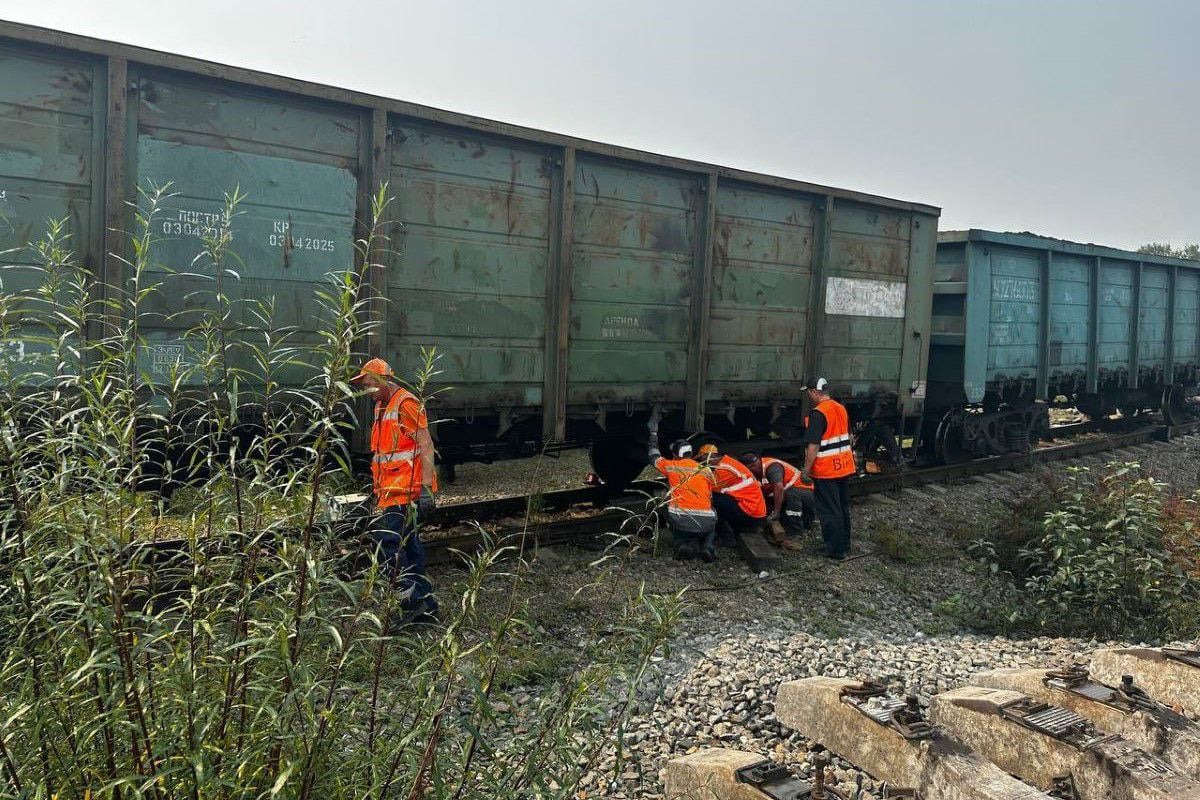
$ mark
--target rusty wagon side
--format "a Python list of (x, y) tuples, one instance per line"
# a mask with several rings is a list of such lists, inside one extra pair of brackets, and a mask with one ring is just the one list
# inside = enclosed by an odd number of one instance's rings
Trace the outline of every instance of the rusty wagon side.
[[(373, 317), (382, 323), (362, 348), (390, 359), (402, 373), (414, 370), (424, 346), (439, 352), (438, 447), (445, 462), (522, 455), (549, 447), (592, 445), (598, 470), (615, 481), (639, 466), (646, 417), (658, 409), (666, 433), (703, 431), (723, 439), (793, 435), (802, 416), (801, 377), (821, 373), (869, 430), (868, 446), (888, 447), (896, 430), (913, 430), (922, 410), (938, 208), (607, 145), (233, 67), (23, 25), (0, 23), (0, 101), (8, 121), (0, 131), (0, 249), (26, 246), (49, 216), (69, 218), (76, 248), (102, 285), (123, 285), (128, 206), (142, 186), (170, 182), (173, 192), (156, 227), (158, 276), (171, 289), (151, 299), (158, 323), (146, 326), (142, 358), (148, 372), (164, 376), (192, 351), (186, 334), (208, 276), (178, 275), (235, 186), (246, 195), (232, 243), (240, 274), (223, 288), (236, 300), (271, 300), (276, 324), (295, 327), (297, 343), (316, 341), (321, 323), (313, 292), (329, 271), (349, 266), (375, 188), (388, 184), (390, 243), (384, 265), (370, 273)], [(303, 381), (301, 367), (286, 380)]]

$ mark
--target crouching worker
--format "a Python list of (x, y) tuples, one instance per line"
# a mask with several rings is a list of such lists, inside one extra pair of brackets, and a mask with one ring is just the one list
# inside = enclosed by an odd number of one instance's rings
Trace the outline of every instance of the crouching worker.
[(373, 489), (380, 516), (372, 524), (371, 533), (383, 573), (398, 591), (403, 611), (399, 624), (436, 622), (437, 602), (427, 575), (425, 550), (418, 534), (420, 522), (433, 510), (436, 481), (433, 444), (423, 403), (413, 394), (399, 384), (388, 364), (378, 357), (368, 361), (350, 383), (365, 389), (375, 399), (375, 412), (371, 435)]
[(681, 559), (693, 558), (698, 555), (709, 564), (717, 559), (714, 541), (716, 522), (716, 514), (713, 508), (713, 491), (715, 487), (712, 471), (692, 458), (692, 445), (683, 439), (671, 444), (671, 458), (664, 458), (657, 446), (657, 421), (652, 419), (650, 425), (649, 461), (669, 482), (667, 519), (675, 544), (675, 557)]
[(782, 460), (751, 453), (743, 454), (743, 462), (761, 484), (765, 495), (769, 500), (768, 520), (771, 526), (771, 542), (788, 549), (800, 549), (800, 545), (792, 538), (811, 528), (815, 513), (815, 498), (812, 484), (804, 482), (801, 470)]
[(713, 503), (717, 516), (719, 529), (724, 535), (751, 530), (759, 530), (767, 520), (767, 506), (759, 481), (743, 463), (728, 455), (721, 454), (715, 445), (705, 444), (699, 450), (701, 461), (713, 471), (717, 492), (713, 497)]

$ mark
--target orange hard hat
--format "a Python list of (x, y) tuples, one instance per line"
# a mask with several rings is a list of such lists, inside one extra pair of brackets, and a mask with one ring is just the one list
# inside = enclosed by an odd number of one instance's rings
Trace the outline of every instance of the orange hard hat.
[(375, 357), (367, 361), (360, 370), (351, 380), (351, 382), (356, 382), (369, 375), (374, 375), (385, 378), (391, 378), (394, 374), (389, 364), (381, 358)]

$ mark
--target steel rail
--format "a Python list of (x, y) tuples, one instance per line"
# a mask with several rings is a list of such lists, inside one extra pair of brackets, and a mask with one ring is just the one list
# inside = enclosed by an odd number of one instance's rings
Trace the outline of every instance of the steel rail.
[[(435, 521), (442, 526), (453, 520), (462, 525), (521, 512), (525, 517), (520, 524), (506, 525), (493, 530), (453, 531), (424, 540), (429, 564), (455, 563), (490, 546), (524, 554), (533, 548), (557, 544), (595, 542), (606, 537), (647, 535), (654, 525), (655, 493), (663, 488), (658, 481), (640, 481), (619, 497), (603, 487), (587, 487), (545, 493), (533, 509), (529, 497), (508, 497), (448, 505), (438, 509)], [(858, 497), (962, 480), (993, 473), (1024, 470), (1040, 464), (1070, 460), (1200, 434), (1200, 421), (1179, 426), (1152, 425), (1091, 440), (1037, 448), (1027, 453), (990, 457), (956, 464), (931, 466), (852, 478), (849, 485), (850, 495)], [(183, 582), (189, 570), (180, 559), (189, 551), (185, 538), (136, 543), (129, 548), (148, 564), (176, 567)], [(365, 536), (367, 517), (346, 522), (325, 524), (348, 540)], [(550, 520), (540, 518), (545, 511), (576, 507), (590, 503), (600, 508), (595, 513)], [(229, 538), (221, 547), (228, 548), (231, 542), (256, 539), (268, 546), (290, 532), (282, 530), (261, 538), (252, 533)], [(165, 589), (176, 581), (159, 581)], [(466, 518), (464, 513), (481, 515)]]

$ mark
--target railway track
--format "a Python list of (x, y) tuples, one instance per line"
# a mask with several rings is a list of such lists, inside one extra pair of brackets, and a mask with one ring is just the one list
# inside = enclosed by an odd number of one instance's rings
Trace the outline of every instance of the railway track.
[[(855, 497), (894, 492), (930, 484), (954, 482), (988, 474), (1022, 471), (1036, 465), (1076, 459), (1200, 434), (1200, 421), (1181, 426), (1147, 425), (1083, 441), (1046, 445), (1026, 453), (991, 457), (957, 464), (927, 466), (886, 473), (861, 476), (850, 482), (850, 494)], [(589, 505), (600, 508), (596, 513), (559, 520), (531, 522), (501, 529), (491, 534), (495, 539), (550, 544), (593, 537), (612, 532), (634, 512), (645, 511), (646, 496), (662, 490), (663, 484), (657, 481), (638, 481), (628, 492), (615, 496), (603, 487), (588, 487), (548, 493), (538, 496), (533, 505), (540, 511), (563, 510)], [(438, 509), (437, 523), (444, 524), (453, 520), (483, 520), (526, 511), (531, 500), (527, 496), (446, 505)], [(482, 534), (463, 533), (429, 540), (426, 545), (432, 561), (450, 561), (451, 551), (464, 552), (483, 545)], [(1094, 423), (1077, 423), (1055, 430), (1056, 437), (1071, 436), (1100, 430)]]
[[(652, 498), (664, 487), (659, 481), (637, 481), (620, 495), (607, 488), (593, 486), (554, 491), (531, 496), (514, 496), (443, 505), (435, 511), (426, 545), (429, 564), (451, 563), (494, 543), (523, 552), (533, 547), (566, 543), (589, 544), (613, 533), (650, 535), (654, 523), (646, 516), (655, 504)], [(1026, 453), (992, 457), (956, 464), (921, 467), (858, 477), (850, 482), (850, 494), (856, 497), (897, 492), (926, 485), (961, 481), (989, 474), (1021, 471), (1036, 465), (1076, 459), (1200, 434), (1200, 421), (1181, 426), (1149, 425), (1092, 439), (1040, 447)], [(186, 539), (166, 539), (136, 545), (155, 562), (164, 563), (178, 559), (189, 548)], [(366, 515), (336, 524), (347, 538), (363, 535)], [(1071, 433), (1095, 430), (1085, 423)], [(482, 523), (500, 521), (486, 531)]]

